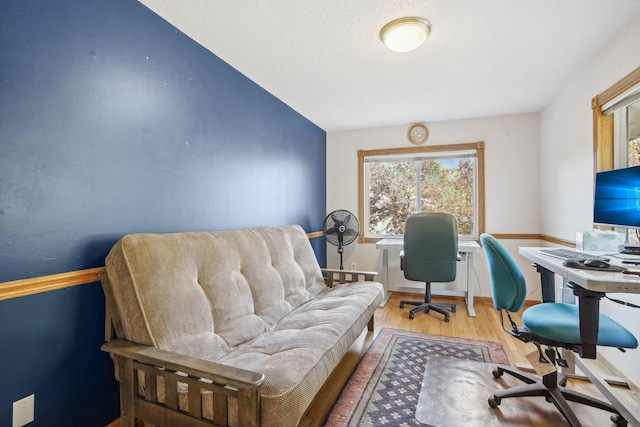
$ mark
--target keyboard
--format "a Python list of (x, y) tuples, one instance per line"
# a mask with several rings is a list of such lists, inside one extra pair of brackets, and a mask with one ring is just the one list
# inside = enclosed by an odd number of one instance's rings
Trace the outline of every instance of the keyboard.
[(596, 259), (608, 262), (610, 259), (605, 257), (593, 255), (578, 251), (569, 249), (559, 248), (553, 249), (540, 249), (540, 253), (558, 258), (565, 260), (578, 260)]

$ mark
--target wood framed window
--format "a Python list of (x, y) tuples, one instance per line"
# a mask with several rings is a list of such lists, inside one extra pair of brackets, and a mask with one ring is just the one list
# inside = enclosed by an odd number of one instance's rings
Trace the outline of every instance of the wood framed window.
[(615, 167), (615, 135), (614, 114), (606, 114), (603, 107), (617, 98), (624, 95), (628, 91), (640, 84), (640, 66), (622, 79), (603, 92), (597, 95), (592, 99), (593, 121), (594, 149), (594, 172), (609, 170)]
[(363, 225), (358, 242), (375, 242), (382, 238), (402, 236), (406, 217), (411, 213), (423, 211), (436, 211), (449, 212), (457, 218), (460, 238), (475, 239), (484, 231), (484, 141), (474, 143), (358, 151), (358, 209)]

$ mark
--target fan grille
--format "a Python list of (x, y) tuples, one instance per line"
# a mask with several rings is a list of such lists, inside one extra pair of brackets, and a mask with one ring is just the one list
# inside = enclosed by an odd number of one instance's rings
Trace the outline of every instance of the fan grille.
[(325, 219), (323, 227), (323, 233), (327, 241), (332, 245), (341, 247), (350, 244), (357, 238), (359, 231), (359, 223), (355, 215), (346, 210), (335, 210), (328, 215)]

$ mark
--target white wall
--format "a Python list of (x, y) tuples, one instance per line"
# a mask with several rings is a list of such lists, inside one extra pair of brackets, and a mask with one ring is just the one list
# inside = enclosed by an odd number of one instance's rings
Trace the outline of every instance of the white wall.
[[(539, 168), (539, 114), (523, 114), (487, 118), (428, 123), (430, 135), (426, 145), (439, 145), (485, 141), (485, 171), (486, 233), (540, 233)], [(327, 210), (344, 209), (357, 213), (358, 206), (357, 169), (357, 151), (384, 148), (412, 147), (406, 136), (409, 125), (327, 133)], [(349, 269), (352, 263), (356, 263), (359, 270), (382, 271), (382, 253), (375, 248), (375, 244), (361, 244), (355, 243), (346, 247), (343, 254), (345, 268)], [(540, 241), (504, 240), (505, 244), (517, 258), (525, 273), (530, 287), (531, 299), (539, 298), (539, 278), (529, 261), (517, 255), (517, 246), (540, 246)], [(389, 290), (407, 290), (411, 288), (423, 293), (424, 284), (406, 281), (399, 268), (398, 252), (390, 253)], [(491, 293), (484, 255), (479, 252), (475, 257), (475, 294), (490, 297)], [(335, 247), (327, 244), (327, 262), (329, 267), (337, 267), (340, 262)], [(461, 266), (456, 284), (445, 286), (449, 289), (464, 289), (467, 269)]]
[[(570, 240), (575, 240), (575, 233), (592, 229), (593, 170), (593, 143), (591, 99), (619, 80), (640, 65), (640, 17), (628, 27), (578, 74), (567, 85), (540, 114), (540, 192), (542, 233)], [(625, 372), (636, 384), (640, 384), (640, 365), (637, 361), (640, 351), (635, 349), (622, 354), (619, 350), (602, 348), (601, 352), (606, 358)], [(640, 310), (619, 305), (603, 300), (601, 307), (602, 312), (617, 320), (631, 331), (636, 337), (640, 339)], [(618, 298), (640, 304), (640, 295), (618, 294)]]

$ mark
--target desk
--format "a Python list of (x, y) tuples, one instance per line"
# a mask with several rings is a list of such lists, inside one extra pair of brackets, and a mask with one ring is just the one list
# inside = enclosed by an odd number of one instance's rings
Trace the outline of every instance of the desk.
[[(471, 280), (473, 269), (473, 254), (481, 250), (480, 245), (475, 241), (467, 241), (459, 240), (458, 246), (458, 250), (461, 255), (462, 260), (467, 262), (467, 268), (466, 291), (446, 291), (446, 295), (465, 296), (467, 309), (470, 317), (476, 317), (476, 313), (473, 304), (473, 285)], [(376, 244), (376, 249), (383, 249), (383, 267), (381, 280), (384, 288), (385, 298), (381, 306), (384, 306), (390, 297), (388, 290), (388, 251), (393, 250), (402, 251), (404, 242), (402, 238), (389, 238), (379, 240)], [(438, 292), (438, 290), (433, 290), (432, 295), (444, 294)]]
[[(571, 268), (564, 267), (562, 259), (550, 256), (539, 251), (544, 248), (530, 247), (521, 247), (518, 252), (526, 258), (554, 273), (560, 276), (567, 282), (574, 283), (587, 290), (596, 292), (613, 293), (640, 293), (640, 277), (633, 275), (627, 275), (616, 272), (612, 272)], [(614, 257), (609, 257), (612, 265), (622, 266), (621, 260)]]
[[(519, 248), (520, 254), (537, 264), (542, 277), (542, 291), (544, 302), (550, 302), (554, 300), (551, 290), (554, 282), (549, 276), (554, 273), (562, 277), (564, 282), (579, 299), (580, 327), (582, 346), (579, 354), (584, 358), (595, 358), (599, 309), (599, 301), (607, 293), (640, 293), (640, 277), (633, 275), (626, 275), (620, 272), (614, 272), (568, 268), (563, 265), (564, 260), (544, 254), (540, 250), (544, 248), (525, 248)], [(621, 260), (612, 257), (610, 263), (622, 267)], [(564, 303), (573, 301), (563, 298)]]
[[(593, 318), (597, 319), (599, 312), (599, 300), (604, 293), (640, 293), (640, 277), (613, 272), (568, 268), (562, 265), (564, 260), (540, 253), (541, 248), (521, 247), (519, 253), (545, 270), (556, 274), (562, 277), (564, 283), (571, 287), (578, 297), (580, 302), (581, 341), (583, 334), (583, 325), (588, 325), (584, 329), (593, 329)], [(585, 349), (589, 354), (583, 356), (575, 355), (575, 363), (586, 376), (620, 412), (631, 425), (640, 425), (640, 415), (631, 408), (627, 407), (624, 402), (597, 371), (591, 359), (595, 358), (595, 339), (597, 339), (597, 329), (595, 329), (595, 336), (586, 332), (588, 343)], [(550, 285), (549, 280), (543, 280), (543, 295), (550, 295), (549, 289), (544, 289)], [(610, 263), (621, 266), (621, 260), (612, 257)], [(545, 271), (541, 272), (544, 279)]]

